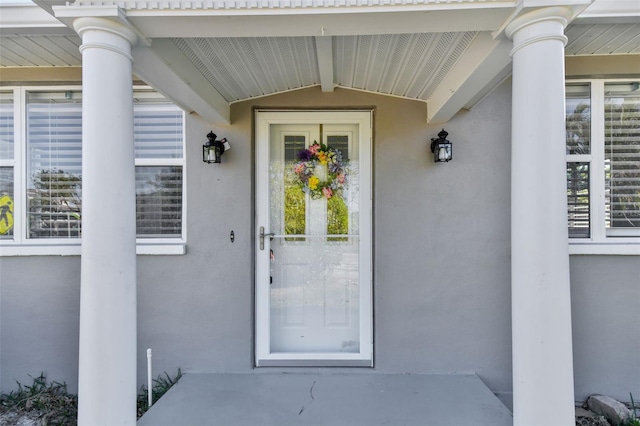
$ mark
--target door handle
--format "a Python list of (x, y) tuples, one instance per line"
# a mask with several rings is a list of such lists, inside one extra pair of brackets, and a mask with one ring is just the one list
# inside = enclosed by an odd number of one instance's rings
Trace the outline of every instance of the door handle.
[(266, 236), (272, 237), (276, 234), (274, 233), (269, 233), (265, 234), (264, 232), (264, 228), (262, 225), (260, 228), (260, 236), (259, 234), (260, 242), (260, 250), (264, 250), (264, 240)]

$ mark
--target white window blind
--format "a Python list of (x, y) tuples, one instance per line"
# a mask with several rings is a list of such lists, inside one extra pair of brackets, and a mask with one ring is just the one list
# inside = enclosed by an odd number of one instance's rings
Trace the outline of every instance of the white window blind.
[(27, 225), (27, 238), (77, 238), (81, 234), (80, 220), (81, 214), (82, 110), (79, 92), (28, 92), (27, 97)]
[(616, 80), (590, 79), (569, 81), (566, 86), (566, 140), (568, 231), (571, 242), (571, 252), (578, 254), (637, 254), (637, 246), (640, 242), (640, 81), (620, 79)]
[(9, 160), (14, 158), (14, 117), (13, 92), (0, 92), (0, 160)]
[(137, 231), (138, 237), (151, 238), (176, 238), (182, 236), (183, 186), (183, 169), (182, 165), (184, 137), (183, 112), (178, 107), (149, 92), (136, 95), (134, 107), (134, 135), (136, 162), (136, 199)]
[(590, 228), (591, 224), (590, 215), (590, 163), (586, 162), (568, 162), (567, 167), (568, 197), (567, 195), (568, 207), (568, 216), (569, 236), (574, 238), (579, 237), (589, 238), (590, 234)]
[(4, 199), (0, 206), (0, 239), (13, 239), (13, 227), (10, 225), (13, 220), (12, 213), (15, 210), (13, 201), (14, 197), (14, 169), (13, 165), (14, 155), (14, 113), (13, 92), (0, 92), (0, 199)]
[[(80, 86), (3, 86), (0, 90), (0, 201), (0, 247), (9, 248), (0, 255), (31, 254), (77, 254), (79, 241), (82, 236), (82, 178), (82, 95)], [(184, 112), (149, 87), (133, 87), (134, 134), (137, 235), (137, 251), (142, 254), (184, 254), (185, 235), (183, 217), (187, 208), (183, 201), (185, 180), (184, 135)], [(11, 228), (4, 219), (7, 209), (7, 199), (13, 209)]]
[[(605, 167), (605, 185), (606, 225), (609, 235), (627, 235), (630, 228), (640, 229), (640, 92), (638, 83), (607, 83), (605, 87), (604, 135)], [(628, 232), (621, 234), (617, 229)]]
[[(81, 236), (82, 124), (81, 92), (27, 92), (27, 216), (28, 238), (76, 238)], [(184, 131), (182, 110), (166, 101), (156, 93), (146, 91), (135, 94), (134, 115), (134, 142), (136, 157), (136, 192), (137, 236), (143, 238), (178, 238), (182, 237), (183, 157)]]
[(135, 154), (137, 159), (159, 159), (182, 158), (183, 154), (183, 112), (175, 106), (170, 104), (160, 104), (152, 103), (148, 102), (137, 102), (134, 106), (134, 128)]
[(137, 166), (136, 171), (136, 199), (137, 233), (139, 237), (156, 238), (174, 236), (180, 236), (182, 231), (182, 190), (183, 186), (182, 167), (178, 166), (155, 167), (151, 166)]
[(586, 238), (590, 237), (591, 222), (590, 205), (590, 162), (577, 161), (581, 156), (590, 154), (591, 146), (591, 99), (590, 84), (569, 84), (566, 88), (566, 152), (569, 157), (567, 164), (567, 193), (569, 236), (573, 238)]

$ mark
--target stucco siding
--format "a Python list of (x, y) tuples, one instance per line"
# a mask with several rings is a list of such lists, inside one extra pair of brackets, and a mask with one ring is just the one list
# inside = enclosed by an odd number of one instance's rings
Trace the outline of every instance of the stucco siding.
[(16, 389), (16, 381), (29, 385), (33, 382), (29, 375), (36, 377), (43, 371), (50, 380), (66, 381), (71, 391), (75, 391), (77, 387), (78, 344), (80, 288), (80, 258), (75, 257), (0, 257), (0, 383), (2, 391)]
[(583, 400), (592, 394), (597, 393), (628, 401), (630, 391), (636, 400), (640, 394), (640, 261), (637, 256), (571, 256), (571, 274), (574, 368), (576, 399)]
[[(233, 104), (231, 108), (232, 125), (213, 128), (195, 115), (186, 115), (187, 192), (187, 253), (182, 256), (138, 256), (138, 383), (145, 382), (146, 348), (153, 348), (155, 374), (181, 369), (192, 372), (253, 372), (254, 334), (254, 235), (254, 108), (361, 108), (374, 110), (373, 163), (374, 195), (374, 369), (363, 370), (373, 373), (475, 372), (506, 401), (511, 388), (510, 202), (510, 153), (511, 89), (507, 80), (470, 111), (462, 111), (445, 125), (427, 125), (425, 103), (337, 88), (333, 93), (323, 93), (316, 87)], [(72, 391), (77, 385), (78, 322), (80, 282), (80, 257), (0, 257), (0, 388), (12, 389), (16, 379), (28, 383), (28, 374), (46, 373), (52, 379), (68, 382)], [(596, 391), (624, 399), (630, 390), (640, 395), (640, 340), (637, 335), (640, 297), (640, 264), (636, 257), (572, 256), (572, 276), (576, 397), (582, 399)], [(232, 148), (222, 157), (222, 164), (203, 164), (201, 146), (210, 130), (229, 140)], [(444, 127), (453, 143), (453, 161), (447, 164), (433, 164), (428, 142)], [(229, 232), (235, 232), (235, 242), (230, 242)]]
[[(139, 376), (142, 381), (146, 372), (146, 357), (143, 352), (149, 347), (153, 349), (155, 370), (171, 372), (179, 367), (187, 371), (222, 371), (226, 372), (249, 371), (252, 367), (253, 289), (252, 234), (253, 225), (252, 204), (252, 146), (249, 129), (243, 131), (237, 126), (212, 128), (215, 133), (230, 140), (232, 149), (223, 155), (222, 164), (207, 164), (202, 162), (202, 146), (211, 127), (195, 116), (187, 115), (186, 145), (187, 167), (187, 254), (183, 256), (138, 256), (138, 268)], [(231, 243), (229, 236), (233, 229), (236, 239)]]
[[(376, 129), (388, 129), (389, 134), (375, 139), (375, 287), (377, 368), (386, 371), (414, 372), (449, 371), (476, 371), (495, 392), (511, 389), (510, 282), (510, 191), (510, 87), (506, 83), (472, 111), (462, 112), (443, 126), (427, 126), (419, 112), (413, 117), (398, 108), (392, 108), (393, 114), (379, 116)], [(453, 144), (453, 162), (436, 165), (429, 155), (428, 142), (444, 126)]]

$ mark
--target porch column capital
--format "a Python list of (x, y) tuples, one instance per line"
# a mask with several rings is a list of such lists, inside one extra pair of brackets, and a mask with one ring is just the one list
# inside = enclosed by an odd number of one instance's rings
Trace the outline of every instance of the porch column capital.
[(131, 49), (136, 43), (138, 38), (134, 31), (123, 24), (107, 18), (91, 17), (80, 17), (73, 21), (74, 30), (82, 37), (82, 44), (80, 47), (81, 54), (86, 48), (97, 48), (109, 50), (118, 53), (132, 61)]
[(133, 122), (132, 49), (137, 37), (124, 23), (104, 17), (74, 17), (73, 26), (82, 38), (82, 127), (82, 188), (83, 192), (82, 227), (78, 421), (78, 425), (136, 425), (136, 338), (136, 203)]
[(552, 40), (561, 41), (564, 47), (567, 42), (567, 38), (564, 34), (564, 29), (573, 15), (573, 10), (568, 7), (556, 6), (558, 7), (547, 7), (529, 12), (514, 19), (505, 29), (505, 34), (512, 40), (514, 44), (511, 56), (520, 49), (530, 44), (547, 40)]
[(566, 40), (564, 28), (571, 15), (571, 9), (564, 7), (549, 7), (529, 12), (515, 19), (507, 28), (506, 33), (513, 40), (512, 109), (511, 234), (512, 256), (512, 335), (514, 426), (538, 426), (574, 423), (574, 400), (567, 212), (565, 144), (564, 47)]

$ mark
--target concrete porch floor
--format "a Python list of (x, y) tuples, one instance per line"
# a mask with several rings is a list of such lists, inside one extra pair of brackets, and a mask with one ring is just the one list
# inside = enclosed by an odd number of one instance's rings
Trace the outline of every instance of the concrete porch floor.
[(138, 426), (191, 426), (210, 425), (239, 426), (268, 425), (325, 425), (329, 426), (352, 425), (418, 425), (441, 426), (456, 425), (493, 426), (512, 425), (512, 414), (475, 374), (435, 374), (431, 375), (359, 373), (312, 374), (308, 373), (248, 373), (244, 374), (187, 374), (137, 422)]

